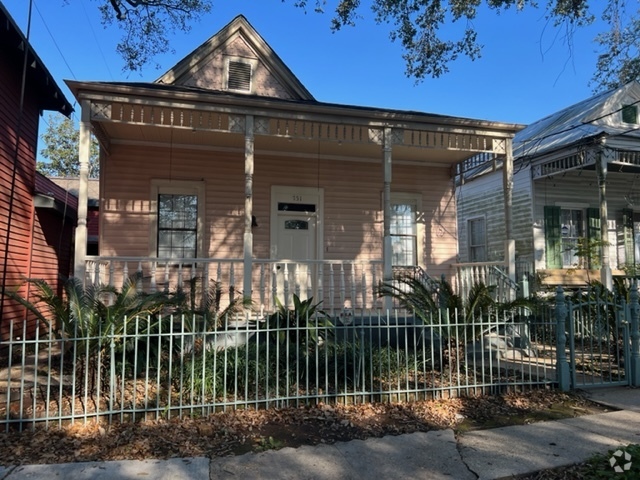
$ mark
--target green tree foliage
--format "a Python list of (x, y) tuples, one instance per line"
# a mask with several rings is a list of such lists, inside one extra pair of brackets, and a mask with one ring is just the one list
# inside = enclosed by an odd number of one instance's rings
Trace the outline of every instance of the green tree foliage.
[[(44, 147), (39, 153), (48, 161), (37, 161), (37, 170), (46, 176), (67, 177), (79, 177), (79, 131), (75, 126), (72, 120), (59, 114), (51, 114), (48, 118), (48, 125), (41, 137)], [(89, 163), (89, 178), (95, 178), (99, 177), (99, 152), (97, 143), (92, 136)]]
[(177, 31), (188, 32), (190, 28), (190, 23), (210, 11), (212, 2), (208, 0), (99, 0), (99, 9), (102, 15), (103, 24), (108, 25), (116, 23), (121, 27), (124, 33), (116, 49), (125, 61), (125, 69), (132, 71), (141, 70), (144, 65), (149, 64), (156, 55), (171, 51), (169, 36)]
[(640, 80), (640, 9), (635, 11), (627, 5), (628, 0), (609, 0), (607, 7), (602, 18), (611, 26), (609, 30), (598, 35), (595, 40), (600, 47), (600, 51), (593, 80), (596, 85), (601, 88), (613, 88), (634, 80)]

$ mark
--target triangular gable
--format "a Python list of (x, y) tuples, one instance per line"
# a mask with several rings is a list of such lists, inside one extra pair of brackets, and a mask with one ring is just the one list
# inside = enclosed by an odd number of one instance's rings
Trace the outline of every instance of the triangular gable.
[(589, 113), (585, 116), (584, 121), (614, 127), (629, 127), (629, 125), (623, 124), (621, 110), (624, 106), (631, 105), (637, 105), (640, 101), (640, 83), (633, 81), (613, 91)]
[(216, 34), (197, 48), (159, 78), (155, 82), (173, 85), (194, 87), (219, 91), (233, 91), (233, 93), (242, 93), (228, 88), (227, 78), (230, 68), (239, 65), (248, 65), (251, 70), (250, 88), (243, 93), (294, 100), (314, 100), (313, 96), (302, 84), (243, 16), (239, 15)]

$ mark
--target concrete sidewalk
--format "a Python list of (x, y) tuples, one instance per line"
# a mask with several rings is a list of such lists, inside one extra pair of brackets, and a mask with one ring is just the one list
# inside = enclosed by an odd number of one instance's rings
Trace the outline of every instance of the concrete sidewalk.
[(54, 465), (34, 465), (0, 469), (0, 479), (16, 480), (27, 479), (134, 479), (146, 478), (155, 480), (182, 479), (307, 479), (311, 480), (384, 478), (447, 479), (452, 480), (497, 479), (581, 462), (595, 453), (599, 453), (631, 443), (640, 443), (640, 390), (619, 387), (594, 390), (589, 395), (592, 399), (620, 410), (607, 413), (556, 421), (470, 432), (455, 438), (452, 430), (435, 431), (316, 446), (306, 446), (231, 457), (82, 463)]

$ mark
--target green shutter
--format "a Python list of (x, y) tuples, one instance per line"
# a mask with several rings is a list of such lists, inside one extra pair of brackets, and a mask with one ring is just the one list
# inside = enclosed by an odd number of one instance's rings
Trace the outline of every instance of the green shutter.
[(634, 257), (634, 246), (633, 223), (633, 210), (624, 208), (622, 212), (623, 216), (623, 232), (625, 255), (625, 263), (627, 267), (633, 267), (636, 261)]
[[(598, 208), (587, 208), (587, 240), (590, 245), (592, 241), (598, 241), (598, 246), (601, 238), (601, 230), (600, 213)], [(590, 257), (588, 260), (590, 268), (594, 268), (597, 265), (601, 265), (600, 251), (599, 247), (593, 250), (589, 249)], [(604, 239), (606, 242), (607, 238)]]
[(544, 206), (545, 239), (546, 266), (550, 269), (562, 268), (562, 252), (561, 245), (562, 241), (561, 232), (561, 211), (560, 207), (554, 206)]

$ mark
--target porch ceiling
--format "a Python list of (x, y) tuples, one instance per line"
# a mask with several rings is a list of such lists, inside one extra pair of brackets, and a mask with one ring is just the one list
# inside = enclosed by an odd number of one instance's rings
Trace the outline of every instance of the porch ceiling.
[[(244, 133), (226, 132), (181, 128), (171, 128), (167, 126), (141, 125), (107, 122), (94, 122), (94, 128), (102, 132), (98, 136), (103, 143), (157, 146), (243, 152), (245, 139)], [(304, 138), (255, 134), (255, 155), (277, 155), (287, 157), (316, 157), (346, 161), (354, 161), (380, 163), (383, 157), (382, 146), (374, 142), (327, 139)], [(392, 149), (393, 163), (444, 166), (454, 165), (476, 154), (482, 150), (472, 150), (440, 148), (433, 146), (419, 146), (395, 144)]]

